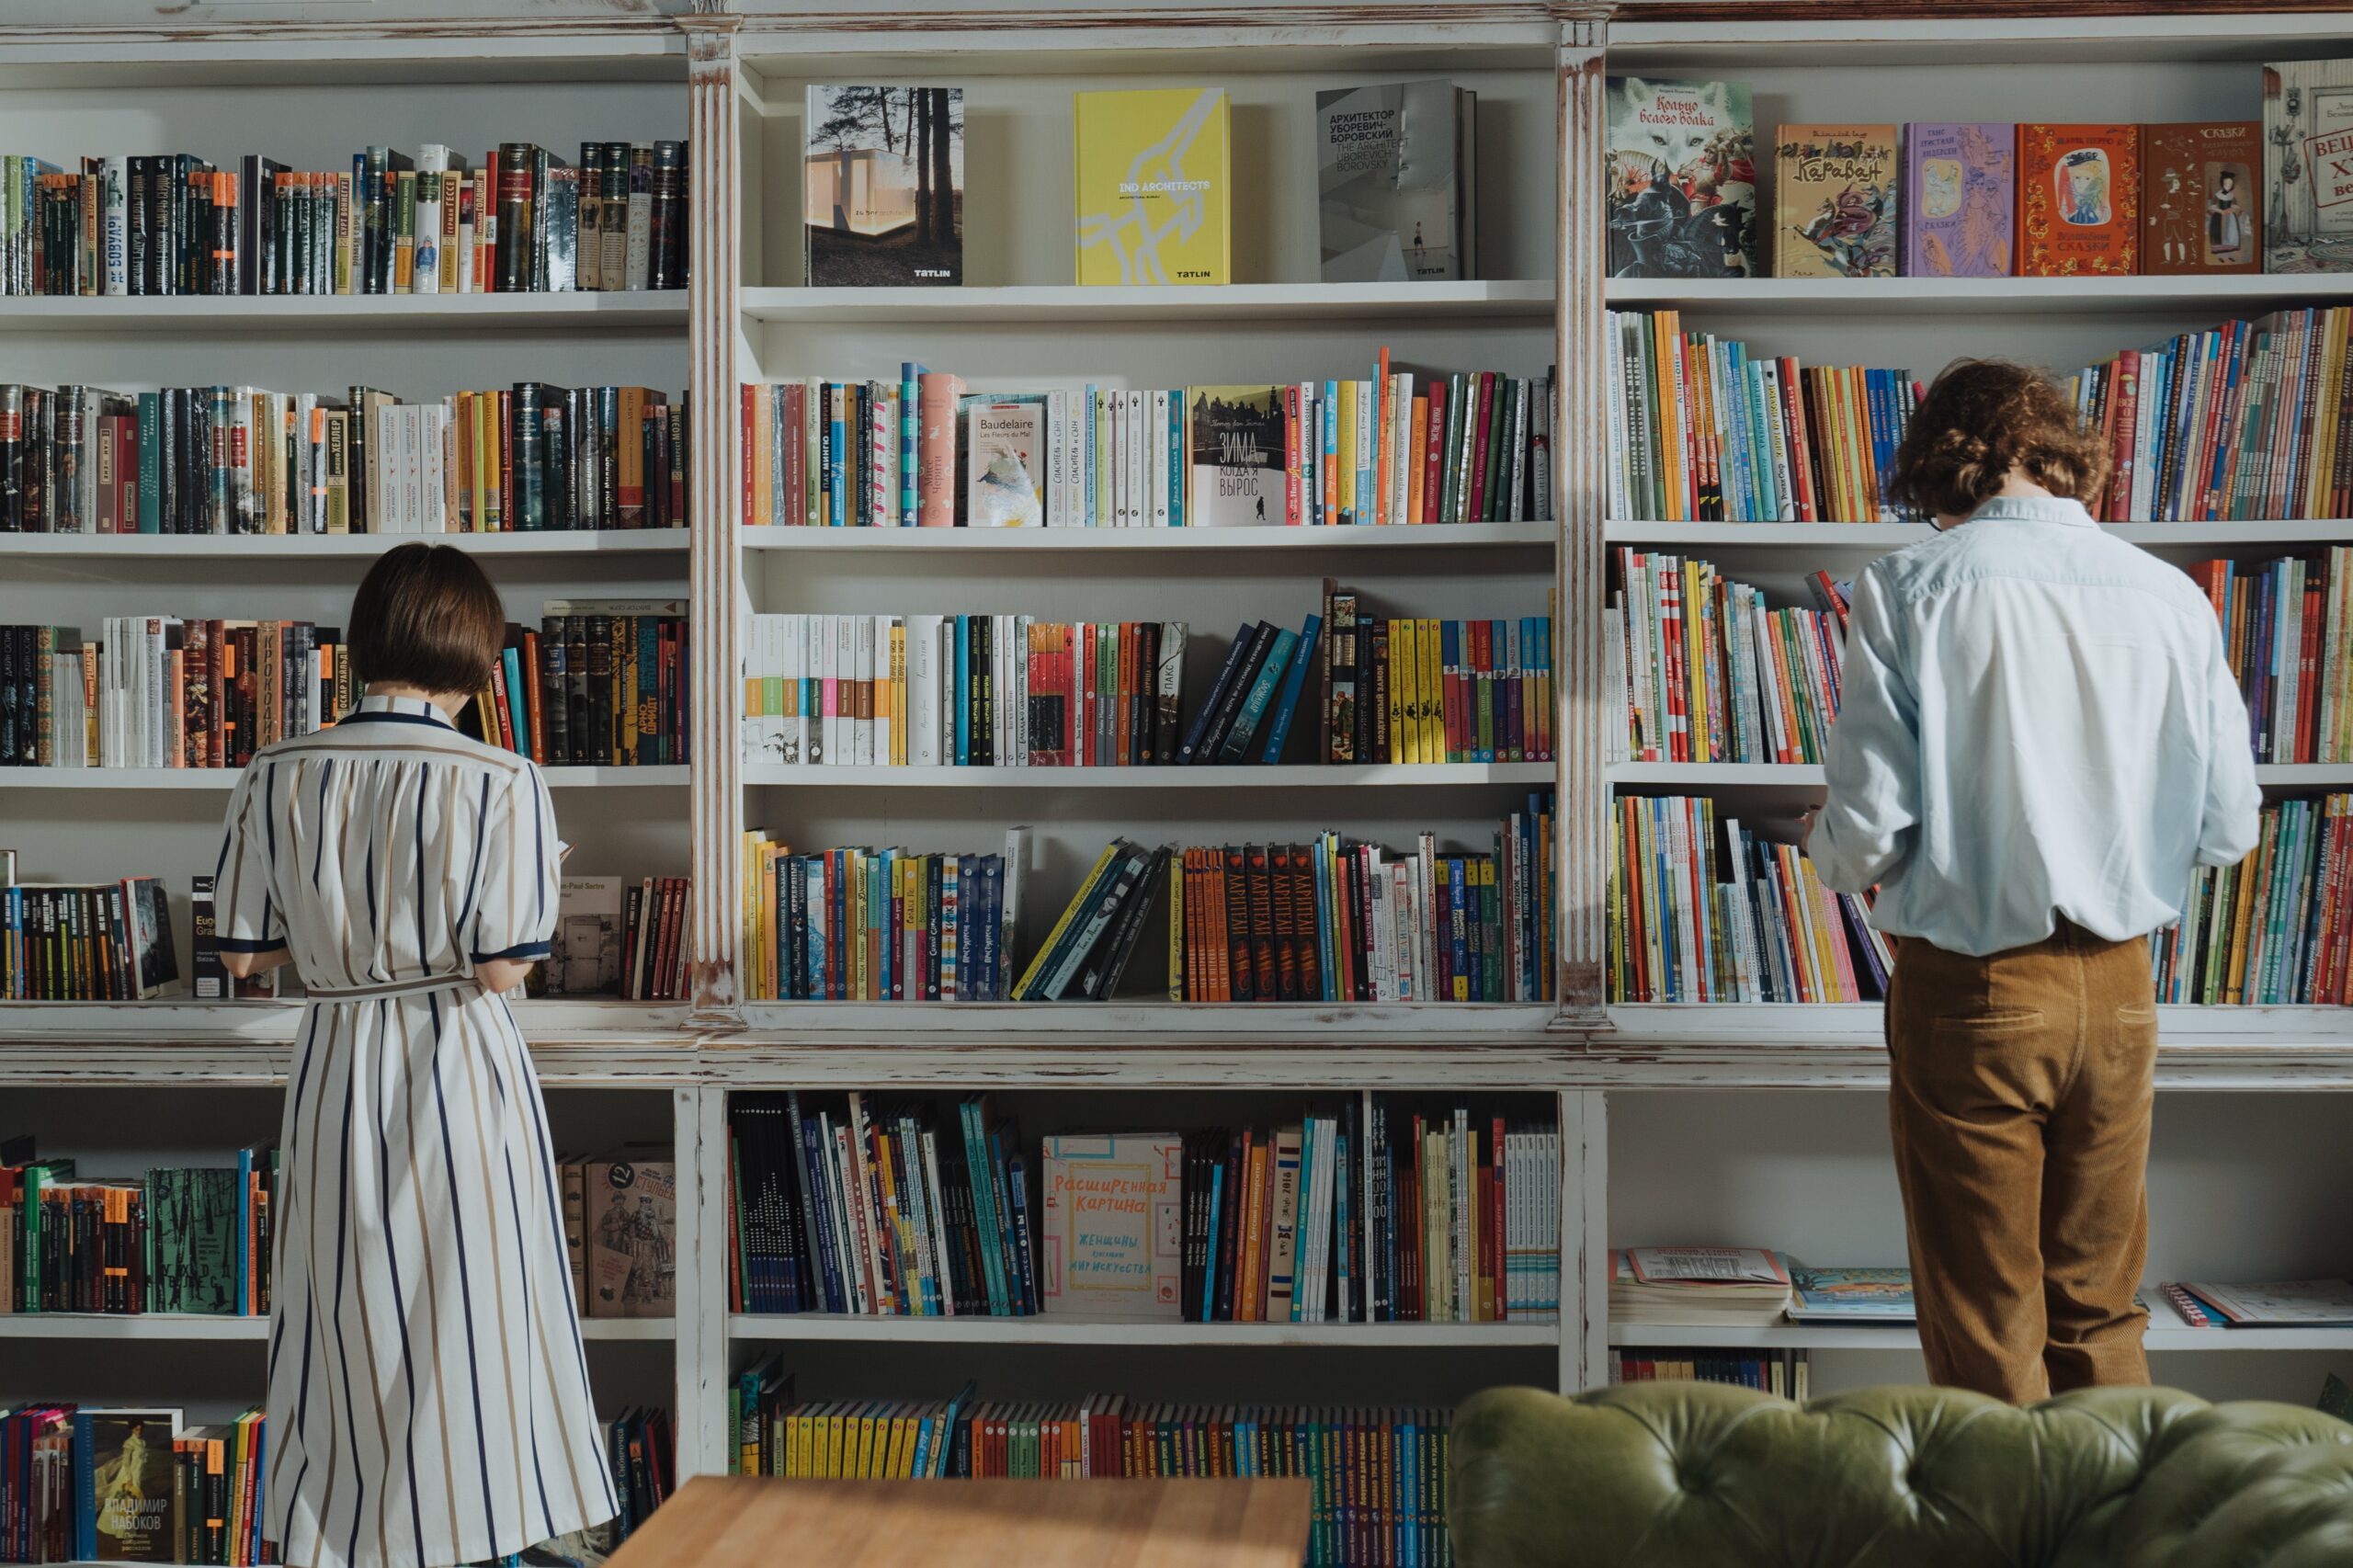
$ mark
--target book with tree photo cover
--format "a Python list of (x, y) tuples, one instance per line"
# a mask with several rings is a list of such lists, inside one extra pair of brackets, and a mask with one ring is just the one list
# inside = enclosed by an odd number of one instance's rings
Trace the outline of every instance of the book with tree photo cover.
[(962, 283), (961, 220), (964, 163), (962, 91), (955, 87), (810, 85), (805, 93), (803, 184), (805, 279), (811, 287), (953, 286)]

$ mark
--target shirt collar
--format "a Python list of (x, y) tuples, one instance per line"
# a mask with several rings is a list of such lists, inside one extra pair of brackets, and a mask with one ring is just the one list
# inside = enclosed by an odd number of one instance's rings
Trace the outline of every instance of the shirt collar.
[(2083, 527), (2097, 527), (2096, 523), (2081, 503), (2069, 497), (1993, 497), (1981, 504), (1968, 520), (2000, 519), (2063, 524)]
[(369, 695), (361, 698), (345, 722), (363, 720), (433, 723), (454, 728), (441, 710), (427, 699), (414, 697)]

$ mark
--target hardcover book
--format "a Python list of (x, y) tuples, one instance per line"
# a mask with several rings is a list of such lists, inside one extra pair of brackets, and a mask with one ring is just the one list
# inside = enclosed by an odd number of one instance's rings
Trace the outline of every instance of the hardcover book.
[(1746, 83), (1615, 77), (1608, 79), (1606, 166), (1608, 265), (1612, 277), (1707, 278), (1752, 275), (1756, 270), (1756, 183), (1750, 87)]
[(1262, 526), (1282, 522), (1285, 494), (1286, 425), (1281, 387), (1251, 385), (1186, 388), (1186, 436), (1189, 493), (1187, 515), (1188, 526), (1211, 527)]
[(2264, 222), (2267, 271), (2277, 273), (2353, 270), (2353, 59), (2268, 62), (2264, 67), (2264, 184), (2268, 195)]
[(1904, 127), (1902, 200), (1904, 275), (1915, 277), (2007, 277), (2013, 272), (2016, 127), (2010, 123), (1915, 123)]
[(961, 216), (964, 160), (961, 88), (811, 85), (805, 92), (803, 187), (805, 281), (812, 286), (956, 286), (962, 281)]
[(2138, 271), (2138, 127), (2128, 124), (2021, 124), (2018, 127), (2018, 276), (2132, 275)]
[(588, 1316), (654, 1319), (676, 1312), (676, 1165), (670, 1158), (640, 1159), (628, 1151), (584, 1162)]
[(2261, 124), (2256, 121), (2141, 125), (2142, 271), (2148, 274), (2258, 272), (2262, 269), (2261, 206), (2256, 177), (2263, 154)]
[(1040, 1282), (1043, 1312), (1101, 1319), (1179, 1319), (1183, 1143), (1173, 1132), (1046, 1136), (1041, 1142), (1043, 1250)]
[(90, 1493), (92, 1537), (97, 1562), (169, 1563), (180, 1560), (175, 1547), (178, 1527), (174, 1482), (174, 1442), (179, 1432), (181, 1412), (175, 1410), (123, 1410), (84, 1411)]
[(1327, 282), (1431, 280), (1475, 277), (1475, 95), (1442, 80), (1328, 90), (1317, 93), (1319, 211), (1323, 279)]
[(1046, 409), (1039, 401), (975, 401), (966, 408), (967, 526), (973, 528), (1041, 527), (1044, 503), (1042, 460), (1045, 455)]
[(1895, 275), (1899, 184), (1896, 127), (1892, 124), (1785, 124), (1779, 127), (1776, 144), (1775, 277), (1890, 277)]
[(1162, 284), (1223, 284), (1231, 280), (1231, 208), (1229, 108), (1225, 92), (1213, 87), (1075, 93), (1074, 107), (1076, 279), (1082, 285)]

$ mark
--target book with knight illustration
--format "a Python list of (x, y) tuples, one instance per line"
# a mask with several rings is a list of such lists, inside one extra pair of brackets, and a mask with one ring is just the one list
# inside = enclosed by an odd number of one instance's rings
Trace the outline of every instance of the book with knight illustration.
[(1914, 123), (1905, 125), (1903, 148), (1903, 191), (1904, 274), (1914, 277), (2007, 277), (2013, 270), (2015, 127), (2012, 123)]
[(2353, 271), (2353, 58), (2266, 62), (2263, 68), (2264, 230), (2265, 270), (2273, 273)]
[(1608, 275), (1635, 278), (1717, 278), (1752, 275), (1756, 269), (1756, 183), (1750, 87), (1746, 83), (1614, 77), (1608, 79), (1605, 161)]
[(1776, 153), (1774, 275), (1780, 278), (1886, 277), (1896, 274), (1898, 210), (1900, 203), (1897, 131), (1893, 124), (1783, 124), (1777, 129)]
[(2139, 269), (2139, 127), (2130, 124), (2021, 124), (2018, 127), (2018, 276), (2033, 277), (2133, 275)]

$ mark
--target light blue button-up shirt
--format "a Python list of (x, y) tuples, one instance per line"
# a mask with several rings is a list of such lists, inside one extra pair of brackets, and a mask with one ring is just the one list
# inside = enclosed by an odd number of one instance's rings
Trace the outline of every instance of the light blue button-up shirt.
[(2215, 609), (2186, 574), (2101, 529), (2074, 500), (2010, 497), (1984, 503), (1965, 524), (1874, 562), (1857, 579), (1845, 645), (1841, 700), (1827, 755), (1827, 799), (1808, 846), (1824, 882), (1841, 892), (1881, 887), (1872, 919), (1880, 929), (1978, 956), (2036, 942), (2054, 930), (2054, 912), (2110, 940), (2141, 936), (2178, 919), (2194, 864), (2232, 865), (2256, 844), (2259, 801), (2244, 701), (2229, 668)]

